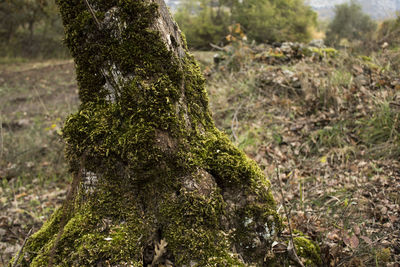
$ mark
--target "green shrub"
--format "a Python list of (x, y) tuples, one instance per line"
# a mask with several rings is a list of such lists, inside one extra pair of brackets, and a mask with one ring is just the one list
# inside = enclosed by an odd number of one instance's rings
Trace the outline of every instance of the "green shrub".
[(303, 0), (248, 0), (244, 1), (210, 0), (185, 0), (181, 2), (175, 17), (180, 27), (185, 34), (190, 47), (198, 49), (206, 49), (210, 47), (209, 43), (220, 44), (224, 44), (227, 40), (224, 38), (229, 34), (228, 26), (236, 24), (240, 24), (249, 39), (257, 42), (292, 41), (296, 41), (305, 42), (311, 39), (311, 28), (316, 25), (316, 13), (311, 10), (311, 8), (305, 5)]
[(232, 13), (233, 20), (243, 26), (249, 38), (258, 42), (264, 43), (278, 41), (292, 41), (307, 42), (311, 37), (311, 27), (316, 25), (316, 14), (309, 7), (305, 5), (303, 0), (296, 0), (292, 1), (284, 0), (249, 0), (242, 1), (233, 6)]
[(0, 1), (0, 57), (19, 57), (38, 58), (66, 57), (68, 54), (62, 43), (63, 34), (63, 30), (59, 13), (54, 1), (50, 0), (14, 0), (12, 1)]
[(221, 5), (214, 7), (211, 0), (201, 0), (198, 2), (191, 0), (183, 0), (178, 10), (175, 14), (175, 19), (184, 33), (190, 47), (202, 50), (210, 49), (210, 43), (219, 44), (224, 41), (225, 37), (228, 33), (228, 27), (230, 23), (230, 16), (228, 11)]
[(388, 42), (389, 46), (395, 47), (400, 45), (400, 16), (399, 16), (395, 19), (390, 19), (383, 22), (380, 26), (377, 33), (377, 41), (383, 44), (384, 42)]
[(363, 13), (361, 6), (353, 0), (349, 4), (347, 3), (336, 5), (335, 10), (335, 17), (329, 25), (326, 35), (326, 43), (330, 45), (336, 46), (340, 44), (344, 40), (349, 42), (358, 41), (364, 41), (370, 40), (377, 26), (376, 24), (367, 14)]

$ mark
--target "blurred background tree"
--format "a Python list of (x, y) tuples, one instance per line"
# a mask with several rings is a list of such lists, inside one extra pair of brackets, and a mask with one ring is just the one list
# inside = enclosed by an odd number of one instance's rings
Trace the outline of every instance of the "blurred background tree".
[(228, 33), (228, 26), (231, 24), (230, 9), (225, 5), (224, 0), (182, 0), (174, 17), (183, 32), (184, 33), (191, 48), (201, 49), (204, 50), (210, 48), (210, 43), (216, 44), (220, 44)]
[(398, 14), (397, 17), (398, 18), (385, 20), (380, 26), (377, 35), (377, 39), (381, 45), (386, 42), (392, 47), (395, 47), (400, 45), (400, 14)]
[(30, 58), (35, 57), (53, 57), (63, 55), (67, 55), (67, 51), (63, 46), (61, 41), (63, 37), (63, 29), (56, 5), (53, 0), (5, 0), (0, 3), (0, 56), (5, 57), (26, 57)]
[(241, 24), (245, 30), (250, 40), (254, 40), (260, 43), (291, 41), (306, 42), (311, 39), (311, 31), (312, 27), (316, 26), (317, 20), (317, 15), (311, 8), (305, 5), (303, 0), (249, 0), (245, 1), (239, 1), (233, 6), (232, 13), (232, 17), (235, 22)]
[(362, 7), (356, 2), (352, 0), (350, 4), (346, 3), (335, 6), (335, 15), (333, 19), (329, 25), (326, 35), (326, 43), (332, 46), (338, 46), (343, 41), (351, 43), (352, 42), (358, 42), (363, 43), (364, 48), (368, 42), (372, 40), (374, 32), (376, 31), (377, 26), (376, 22), (373, 21), (370, 16), (366, 14), (362, 11)]
[(294, 41), (305, 42), (311, 40), (311, 31), (312, 27), (316, 26), (317, 15), (309, 6), (305, 5), (303, 0), (198, 0), (183, 0), (177, 10), (175, 17), (180, 27), (185, 34), (190, 47), (197, 49), (205, 49), (210, 48), (209, 43), (220, 44), (225, 42), (225, 36), (229, 34), (228, 26), (239, 23), (241, 25), (249, 39), (261, 43), (271, 43), (277, 41)]

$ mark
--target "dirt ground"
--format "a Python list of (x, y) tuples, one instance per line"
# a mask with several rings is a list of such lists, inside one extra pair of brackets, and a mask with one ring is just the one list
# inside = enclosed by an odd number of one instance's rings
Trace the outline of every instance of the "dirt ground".
[(0, 65), (0, 178), (2, 183), (0, 190), (0, 266), (5, 266), (12, 256), (18, 251), (30, 229), (38, 230), (43, 223), (62, 202), (69, 182), (68, 169), (64, 161), (63, 152), (63, 143), (60, 137), (60, 130), (67, 115), (77, 109), (79, 103), (73, 65), (72, 60), (53, 61)]

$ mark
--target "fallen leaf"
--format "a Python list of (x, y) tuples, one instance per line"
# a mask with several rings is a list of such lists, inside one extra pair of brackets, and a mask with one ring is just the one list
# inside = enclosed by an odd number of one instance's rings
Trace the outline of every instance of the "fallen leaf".
[(360, 227), (357, 225), (356, 224), (353, 228), (355, 234), (358, 235), (360, 234)]
[(354, 236), (351, 236), (350, 241), (350, 246), (352, 249), (356, 249), (357, 248), (359, 244), (359, 240), (356, 235), (352, 235)]
[(337, 233), (334, 233), (330, 232), (329, 234), (328, 232), (327, 238), (333, 241), (335, 241), (340, 240), (340, 238)]
[(23, 192), (23, 193), (16, 195), (16, 199), (23, 198), (21, 197), (27, 196), (27, 193)]
[(361, 236), (360, 238), (369, 245), (373, 244), (372, 243), (371, 239), (369, 237), (365, 236)]
[(342, 239), (342, 240), (346, 245), (347, 246), (351, 247), (350, 246), (351, 241), (349, 235), (345, 233), (344, 232)]

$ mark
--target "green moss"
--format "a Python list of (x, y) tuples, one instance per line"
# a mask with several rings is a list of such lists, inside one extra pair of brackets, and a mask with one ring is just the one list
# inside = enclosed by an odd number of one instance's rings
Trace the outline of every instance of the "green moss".
[(368, 56), (362, 55), (360, 57), (363, 61), (368, 62), (372, 62), (372, 58)]
[(141, 251), (138, 246), (140, 237), (139, 232), (134, 231), (124, 224), (117, 224), (106, 230), (83, 234), (81, 238), (76, 240), (79, 245), (72, 254), (80, 264), (86, 263), (89, 267), (100, 261), (104, 261), (110, 264), (133, 264), (134, 266), (139, 265), (141, 258)]
[[(213, 262), (223, 263), (223, 262), (239, 266), (243, 265), (236, 256), (228, 253), (231, 245), (231, 241), (228, 234), (224, 232), (223, 227), (220, 222), (224, 212), (224, 201), (216, 188), (207, 197), (197, 192), (181, 192), (179, 195), (164, 201), (164, 205), (161, 205), (161, 218), (168, 218), (168, 220), (164, 220), (163, 235), (168, 243), (168, 247), (173, 253), (178, 266), (190, 264), (190, 262), (198, 264), (195, 266), (205, 266)], [(219, 266), (217, 265), (208, 265), (211, 266)]]
[[(56, 235), (59, 229), (58, 227), (61, 221), (62, 215), (62, 209), (57, 209), (53, 214), (49, 220), (44, 224), (40, 230), (31, 236), (24, 249), (24, 251), (29, 252), (19, 259), (19, 263), (22, 266), (35, 266), (34, 263), (30, 263), (34, 257), (36, 262), (38, 262), (37, 266), (43, 266), (47, 265), (47, 257), (40, 256), (36, 257), (39, 251), (41, 254), (43, 251), (48, 250), (51, 246), (52, 240)], [(13, 263), (15, 259), (10, 261), (9, 266)]]
[(321, 57), (335, 57), (340, 53), (335, 49), (330, 47), (324, 48), (320, 48), (313, 47), (309, 48), (311, 52), (316, 54), (320, 56)]
[(287, 56), (285, 54), (281, 53), (277, 53), (272, 51), (273, 52), (269, 52), (268, 54), (268, 58), (269, 57), (281, 59), (285, 58), (286, 60)]
[[(56, 265), (67, 266), (93, 266), (100, 262), (104, 262), (110, 264), (129, 264), (135, 266), (140, 266), (141, 259), (140, 240), (144, 233), (141, 228), (141, 223), (137, 221), (137, 216), (131, 216), (135, 221), (114, 222), (110, 219), (100, 218), (88, 209), (83, 209), (84, 213), (77, 213), (74, 217), (70, 219), (61, 232), (57, 232), (49, 238), (45, 244), (37, 244), (42, 240), (41, 236), (48, 231), (48, 227), (43, 227), (39, 232), (32, 237), (27, 247), (27, 251), (31, 253), (30, 257), (25, 257), (24, 262), (26, 266), (30, 262), (30, 266), (48, 266), (50, 258)], [(61, 233), (59, 237), (56, 236)]]
[(380, 264), (387, 264), (391, 259), (391, 252), (390, 248), (380, 248), (380, 249), (376, 251), (376, 259), (377, 265)]
[(49, 220), (44, 224), (40, 230), (33, 235), (32, 234), (32, 239), (36, 241), (33, 243), (28, 243), (27, 246), (28, 250), (33, 251), (37, 251), (37, 249), (42, 247), (50, 240), (51, 240), (58, 231), (57, 225), (60, 223), (62, 215), (62, 209), (58, 208), (53, 214)]
[(300, 236), (298, 237), (294, 237), (294, 243), (298, 256), (303, 259), (306, 266), (320, 266), (321, 264), (320, 250), (319, 246), (305, 236)]

